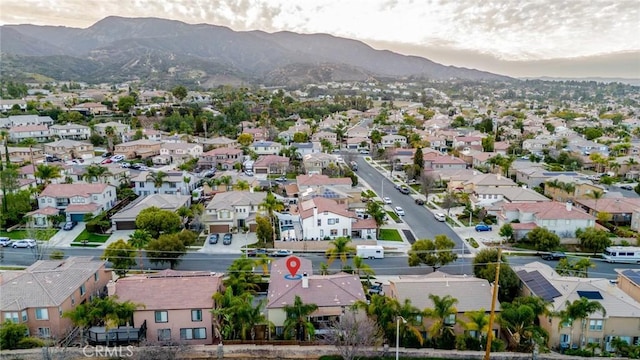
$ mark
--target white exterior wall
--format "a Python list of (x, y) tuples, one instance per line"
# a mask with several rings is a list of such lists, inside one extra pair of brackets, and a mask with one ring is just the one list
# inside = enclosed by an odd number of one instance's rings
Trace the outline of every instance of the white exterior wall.
[[(352, 220), (351, 218), (329, 212), (326, 215), (324, 212), (320, 212), (315, 215), (302, 220), (303, 230), (303, 235), (305, 239), (318, 238), (323, 239), (328, 236), (332, 239), (344, 236), (351, 236), (351, 230)], [(329, 225), (329, 219), (338, 219), (338, 222), (331, 225)], [(331, 230), (335, 230), (337, 234), (331, 236)], [(319, 219), (321, 222), (321, 226), (317, 225)]]

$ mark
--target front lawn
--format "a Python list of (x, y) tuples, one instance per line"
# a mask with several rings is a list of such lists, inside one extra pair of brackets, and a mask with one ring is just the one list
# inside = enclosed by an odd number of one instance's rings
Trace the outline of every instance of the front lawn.
[(401, 242), (403, 241), (397, 229), (380, 229), (379, 240), (388, 241), (396, 241)]
[(78, 243), (82, 244), (85, 242), (95, 244), (103, 244), (107, 241), (110, 236), (111, 235), (107, 235), (90, 233), (85, 229), (76, 238), (73, 242), (74, 243)]
[(387, 214), (396, 222), (400, 222), (400, 220), (398, 216), (395, 212), (391, 211), (387, 211)]
[(56, 229), (22, 229), (20, 230), (16, 230), (9, 232), (4, 231), (0, 231), (0, 237), (8, 237), (15, 240), (32, 238), (38, 240), (47, 241), (59, 231)]

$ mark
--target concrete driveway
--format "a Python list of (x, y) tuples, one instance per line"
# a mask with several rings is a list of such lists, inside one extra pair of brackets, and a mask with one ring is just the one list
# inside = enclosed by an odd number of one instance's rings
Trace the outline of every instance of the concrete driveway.
[(240, 254), (246, 245), (250, 245), (258, 242), (257, 238), (255, 233), (239, 234), (235, 233), (237, 234), (233, 234), (232, 241), (230, 245), (224, 245), (222, 241), (223, 234), (219, 234), (219, 241), (215, 244), (209, 244), (205, 239), (205, 243), (203, 246), (198, 252), (214, 254), (219, 253)]
[(80, 221), (72, 230), (68, 231), (63, 230), (59, 230), (54, 236), (50, 238), (48, 243), (50, 247), (70, 247), (72, 242), (84, 231), (86, 227), (86, 223)]

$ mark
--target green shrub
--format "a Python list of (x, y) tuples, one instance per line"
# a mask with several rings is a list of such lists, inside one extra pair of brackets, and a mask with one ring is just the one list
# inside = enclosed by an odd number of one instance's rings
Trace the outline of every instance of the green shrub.
[(33, 337), (25, 337), (18, 342), (17, 347), (19, 349), (27, 349), (34, 348), (43, 347), (45, 346), (45, 342), (41, 339)]
[(563, 353), (566, 355), (576, 356), (585, 357), (593, 357), (591, 351), (583, 349), (568, 349)]
[(468, 238), (468, 241), (470, 245), (474, 248), (478, 248), (479, 246), (479, 245), (475, 239), (473, 238)]

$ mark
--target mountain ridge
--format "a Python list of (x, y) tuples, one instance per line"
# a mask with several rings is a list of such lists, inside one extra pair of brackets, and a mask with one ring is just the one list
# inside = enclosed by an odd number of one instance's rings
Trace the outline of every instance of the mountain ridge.
[[(0, 27), (0, 51), (5, 59), (9, 55), (8, 67), (1, 71), (3, 75), (21, 73), (23, 67), (40, 74), (60, 80), (83, 80), (93, 82), (120, 81), (136, 79), (156, 85), (164, 83), (210, 83), (213, 78), (234, 78), (239, 82), (262, 83), (270, 85), (293, 85), (305, 82), (340, 80), (359, 80), (371, 78), (426, 78), (440, 80), (455, 78), (473, 80), (515, 80), (509, 77), (478, 70), (442, 65), (423, 57), (402, 55), (388, 50), (377, 50), (362, 41), (338, 37), (328, 34), (302, 34), (286, 31), (271, 33), (260, 31), (235, 31), (223, 26), (207, 24), (188, 24), (181, 21), (157, 18), (130, 18), (109, 16), (84, 29), (63, 27), (28, 25), (5, 25)], [(79, 69), (65, 68), (60, 56), (75, 58), (71, 63)], [(55, 65), (56, 73), (46, 67), (47, 57), (55, 57)], [(56, 72), (64, 73), (70, 79), (58, 79)]]

